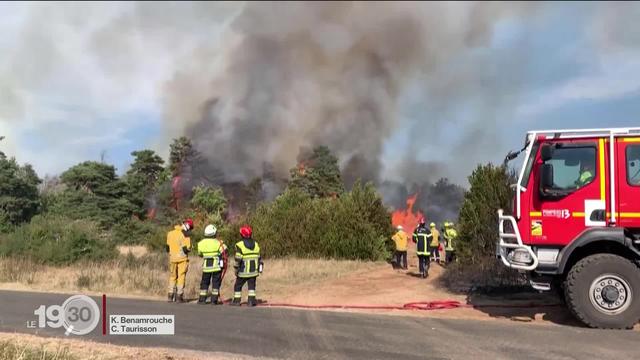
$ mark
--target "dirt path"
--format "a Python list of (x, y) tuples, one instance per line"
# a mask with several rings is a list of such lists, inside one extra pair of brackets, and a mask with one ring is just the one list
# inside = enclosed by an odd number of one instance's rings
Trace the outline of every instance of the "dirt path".
[[(553, 294), (526, 293), (496, 296), (476, 295), (470, 296), (451, 293), (438, 285), (438, 279), (446, 269), (432, 262), (428, 279), (419, 278), (417, 265), (410, 262), (408, 271), (391, 269), (389, 265), (381, 265), (366, 271), (359, 271), (334, 279), (325, 280), (315, 284), (296, 289), (295, 293), (285, 294), (268, 299), (273, 303), (279, 302), (308, 305), (382, 305), (401, 306), (406, 303), (451, 300), (458, 301), (463, 307), (454, 309), (422, 311), (382, 310), (355, 310), (368, 312), (443, 318), (488, 320), (493, 319), (505, 319), (515, 321), (579, 325), (563, 306), (549, 306), (560, 302)], [(530, 307), (528, 305), (542, 305)], [(489, 305), (501, 305), (487, 307)]]

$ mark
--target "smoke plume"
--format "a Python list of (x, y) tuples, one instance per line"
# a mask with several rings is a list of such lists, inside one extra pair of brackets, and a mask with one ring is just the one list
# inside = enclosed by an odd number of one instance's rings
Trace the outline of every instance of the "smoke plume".
[[(88, 157), (87, 149), (97, 143), (112, 146), (126, 140), (135, 110), (152, 108), (162, 114), (163, 129), (155, 147), (166, 155), (169, 140), (187, 134), (205, 158), (218, 182), (245, 183), (269, 173), (263, 185), (268, 197), (277, 192), (279, 179), (286, 178), (302, 149), (325, 144), (338, 156), (347, 185), (359, 178), (376, 182), (390, 204), (405, 204), (406, 194), (447, 176), (460, 185), (476, 163), (495, 159), (497, 149), (505, 142), (503, 126), (527, 96), (551, 86), (536, 78), (545, 75), (556, 85), (556, 75), (580, 76), (597, 68), (605, 54), (618, 54), (620, 59), (639, 58), (637, 17), (640, 7), (632, 3), (591, 3), (587, 4), (467, 2), (332, 2), (240, 3), (188, 2), (130, 3), (0, 4), (0, 86), (0, 135), (7, 135), (2, 150), (34, 163), (38, 169), (57, 172)], [(562, 66), (572, 65), (571, 71), (558, 67), (549, 69), (531, 59), (550, 49), (534, 36), (548, 25), (569, 24), (563, 14), (576, 15), (571, 28), (577, 35), (567, 41)], [(514, 39), (497, 46), (492, 43), (497, 26), (516, 23)], [(17, 142), (18, 134), (39, 145), (33, 149)], [(541, 102), (555, 104), (554, 99), (568, 96), (563, 92)], [(636, 89), (634, 81), (623, 81), (625, 91)], [(603, 96), (598, 85), (589, 96)], [(40, 132), (47, 135), (35, 138), (28, 135)]]
[[(186, 64), (165, 87), (165, 118), (168, 126), (182, 130), (195, 141), (197, 148), (224, 172), (227, 181), (246, 181), (261, 175), (264, 162), (272, 164), (277, 174), (284, 176), (295, 163), (300, 149), (326, 144), (341, 160), (346, 182), (351, 184), (357, 177), (380, 183), (386, 176), (385, 169), (399, 174), (396, 180), (423, 181), (445, 175), (440, 164), (435, 163), (424, 166), (415, 158), (431, 133), (436, 133), (443, 119), (421, 118), (409, 126), (416, 129), (407, 140), (412, 144), (397, 166), (385, 166), (381, 160), (386, 140), (402, 125), (398, 109), (400, 97), (416, 79), (426, 79), (434, 93), (433, 101), (445, 110), (461, 99), (461, 87), (474, 88), (467, 83), (479, 84), (482, 80), (475, 69), (447, 75), (441, 73), (459, 58), (468, 58), (465, 52), (486, 44), (490, 37), (493, 25), (502, 17), (521, 13), (529, 5), (481, 3), (353, 3), (349, 2), (269, 3), (248, 3), (230, 23), (217, 56), (211, 56), (205, 45), (185, 60)], [(482, 139), (482, 132), (491, 132), (484, 116), (479, 118), (475, 138)], [(465, 150), (479, 143), (464, 138)]]

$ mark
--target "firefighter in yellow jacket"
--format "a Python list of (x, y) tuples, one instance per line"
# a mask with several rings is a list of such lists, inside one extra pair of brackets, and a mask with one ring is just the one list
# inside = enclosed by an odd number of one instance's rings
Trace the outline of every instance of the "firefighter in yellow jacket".
[(443, 235), (446, 241), (446, 262), (449, 263), (455, 261), (455, 249), (454, 244), (458, 236), (458, 235), (453, 223), (448, 221), (444, 223), (444, 231)]
[(186, 275), (188, 268), (188, 254), (191, 250), (191, 241), (189, 236), (194, 227), (192, 219), (187, 219), (180, 225), (176, 225), (173, 230), (169, 231), (167, 235), (166, 250), (169, 254), (169, 288), (168, 301), (172, 302), (176, 301), (180, 302), (184, 302), (184, 291)]
[(396, 267), (406, 270), (408, 269), (407, 258), (407, 252), (408, 234), (404, 231), (402, 226), (398, 224), (397, 228), (397, 232), (391, 237), (395, 244), (395, 252), (394, 254)]
[(257, 306), (256, 291), (256, 281), (263, 268), (263, 264), (261, 258), (259, 245), (252, 237), (252, 229), (247, 225), (240, 228), (240, 233), (243, 240), (236, 243), (235, 248), (235, 265), (236, 281), (234, 287), (234, 295), (231, 305), (239, 306), (241, 302), (242, 288), (246, 282), (248, 285), (248, 306)]
[(219, 293), (221, 285), (223, 272), (226, 267), (227, 253), (227, 247), (221, 240), (216, 239), (217, 228), (211, 224), (205, 227), (204, 234), (205, 238), (198, 242), (197, 249), (197, 255), (203, 258), (203, 263), (202, 274), (198, 304), (205, 304), (208, 296), (209, 285), (211, 285), (211, 304), (216, 305), (220, 304), (219, 300)]
[(430, 247), (431, 249), (431, 253), (432, 261), (436, 261), (442, 263), (445, 259), (441, 259), (440, 244), (440, 233), (436, 227), (436, 224), (432, 222), (429, 227), (430, 227), (430, 231), (432, 235)]

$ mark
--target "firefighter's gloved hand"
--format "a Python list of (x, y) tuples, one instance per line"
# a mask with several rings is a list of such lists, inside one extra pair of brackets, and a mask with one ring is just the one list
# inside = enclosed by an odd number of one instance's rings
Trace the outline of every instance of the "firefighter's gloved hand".
[(167, 253), (169, 253), (170, 249), (169, 245), (165, 245), (165, 249)]
[(184, 247), (183, 245), (182, 250), (185, 255), (189, 253), (189, 249), (185, 246)]
[(262, 273), (263, 272), (264, 264), (262, 261), (259, 263), (259, 273)]

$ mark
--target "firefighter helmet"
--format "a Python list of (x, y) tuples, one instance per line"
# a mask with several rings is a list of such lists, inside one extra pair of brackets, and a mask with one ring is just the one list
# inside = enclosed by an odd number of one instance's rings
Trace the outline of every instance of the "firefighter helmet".
[(243, 238), (251, 238), (252, 234), (252, 229), (249, 225), (245, 225), (240, 228), (240, 233)]
[(193, 229), (194, 227), (194, 223), (192, 219), (188, 218), (187, 219), (183, 221), (183, 225), (182, 226), (184, 231), (189, 231)]
[(208, 225), (207, 225), (204, 231), (204, 235), (207, 236), (215, 236), (217, 233), (217, 229), (214, 225), (210, 224)]

